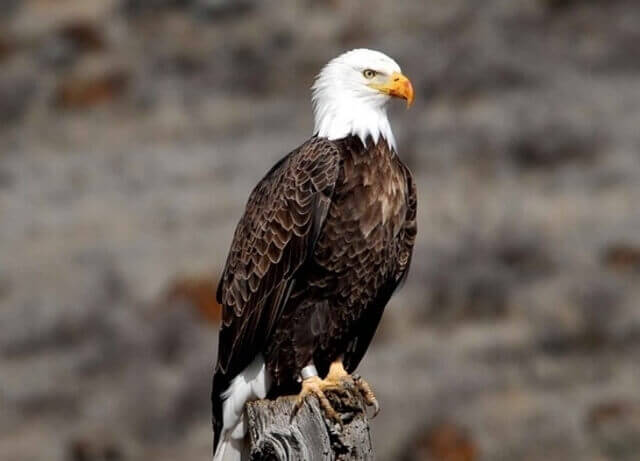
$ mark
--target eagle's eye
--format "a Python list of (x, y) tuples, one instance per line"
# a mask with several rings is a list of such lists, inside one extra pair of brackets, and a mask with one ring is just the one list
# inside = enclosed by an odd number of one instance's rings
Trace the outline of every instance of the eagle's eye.
[(377, 72), (371, 69), (365, 69), (363, 72), (363, 74), (366, 79), (370, 79), (374, 78), (377, 74)]

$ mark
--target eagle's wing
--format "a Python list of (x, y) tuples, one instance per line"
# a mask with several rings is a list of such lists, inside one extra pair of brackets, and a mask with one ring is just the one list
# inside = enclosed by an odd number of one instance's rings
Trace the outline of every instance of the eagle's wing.
[(217, 290), (217, 297), (223, 308), (213, 392), (214, 406), (214, 423), (216, 418), (216, 404), (231, 379), (245, 368), (254, 359), (259, 348), (267, 341), (288, 297), (296, 273), (311, 253), (326, 217), (339, 171), (339, 155), (334, 143), (314, 137), (284, 158), (272, 168), (251, 193), (245, 212), (236, 229), (224, 271)]
[(368, 308), (367, 315), (363, 315), (356, 329), (357, 333), (348, 345), (344, 358), (344, 364), (347, 371), (353, 372), (361, 361), (369, 346), (377, 328), (386, 305), (393, 294), (406, 278), (410, 265), (417, 232), (417, 198), (416, 187), (409, 169), (399, 161), (404, 173), (407, 190), (407, 207), (405, 221), (397, 237), (396, 257), (394, 261), (388, 261), (389, 264), (396, 264), (394, 276), (389, 278), (378, 290), (375, 299)]

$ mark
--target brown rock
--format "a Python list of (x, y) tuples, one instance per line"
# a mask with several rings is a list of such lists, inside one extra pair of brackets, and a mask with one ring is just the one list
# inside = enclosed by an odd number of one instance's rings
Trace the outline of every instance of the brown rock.
[(602, 259), (605, 265), (614, 270), (623, 272), (632, 271), (640, 271), (640, 247), (627, 244), (622, 243), (612, 245), (605, 250)]
[(75, 22), (63, 26), (59, 31), (59, 36), (72, 43), (78, 50), (85, 51), (98, 51), (103, 50), (107, 45), (101, 32), (94, 24), (87, 22)]
[(445, 422), (432, 426), (422, 433), (418, 434), (411, 443), (410, 442), (403, 459), (407, 461), (472, 461), (478, 458), (477, 448), (473, 441), (465, 430), (455, 424)]
[(60, 83), (56, 89), (54, 103), (56, 107), (64, 109), (85, 109), (103, 103), (111, 101), (122, 95), (125, 91), (128, 85), (129, 77), (128, 73), (124, 71), (111, 71), (97, 76), (72, 78)]
[(14, 53), (16, 48), (15, 44), (10, 39), (0, 36), (0, 62), (4, 61)]
[(212, 276), (196, 276), (192, 277), (178, 278), (171, 283), (167, 291), (167, 299), (170, 301), (185, 301), (193, 305), (200, 315), (209, 322), (215, 324), (219, 324), (221, 317), (221, 307), (216, 298), (216, 287), (215, 283), (216, 277)]

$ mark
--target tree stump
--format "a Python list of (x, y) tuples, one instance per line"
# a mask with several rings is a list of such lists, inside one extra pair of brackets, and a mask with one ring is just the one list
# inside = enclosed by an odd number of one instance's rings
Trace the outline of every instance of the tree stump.
[(299, 460), (303, 461), (352, 460), (374, 460), (374, 455), (371, 443), (366, 407), (358, 392), (350, 390), (343, 395), (327, 392), (327, 397), (342, 419), (343, 427), (325, 417), (316, 398), (309, 397), (292, 420), (291, 415), (295, 401), (295, 396), (281, 397), (275, 400), (261, 400), (248, 403), (245, 410), (247, 419), (250, 455), (250, 460)]

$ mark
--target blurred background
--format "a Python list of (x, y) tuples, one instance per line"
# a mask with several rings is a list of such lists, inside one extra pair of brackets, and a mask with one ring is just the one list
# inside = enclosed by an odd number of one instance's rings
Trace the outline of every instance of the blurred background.
[(397, 60), (414, 83), (418, 99), (410, 111), (395, 103), (390, 112), (402, 159), (413, 169), (419, 189), (419, 232), (410, 279), (388, 307), (374, 343), (359, 369), (376, 391), (383, 410), (371, 425), (379, 460), (638, 460), (640, 451), (640, 5), (636, 0), (490, 0), (372, 1), (338, 0), (1, 0), (0, 9), (0, 458), (4, 461), (52, 460), (56, 461), (209, 460), (212, 443), (209, 396), (220, 312), (213, 293), (234, 229), (250, 189), (275, 161), (309, 137), (312, 126), (309, 87), (321, 66), (344, 50), (363, 46), (382, 50)]

